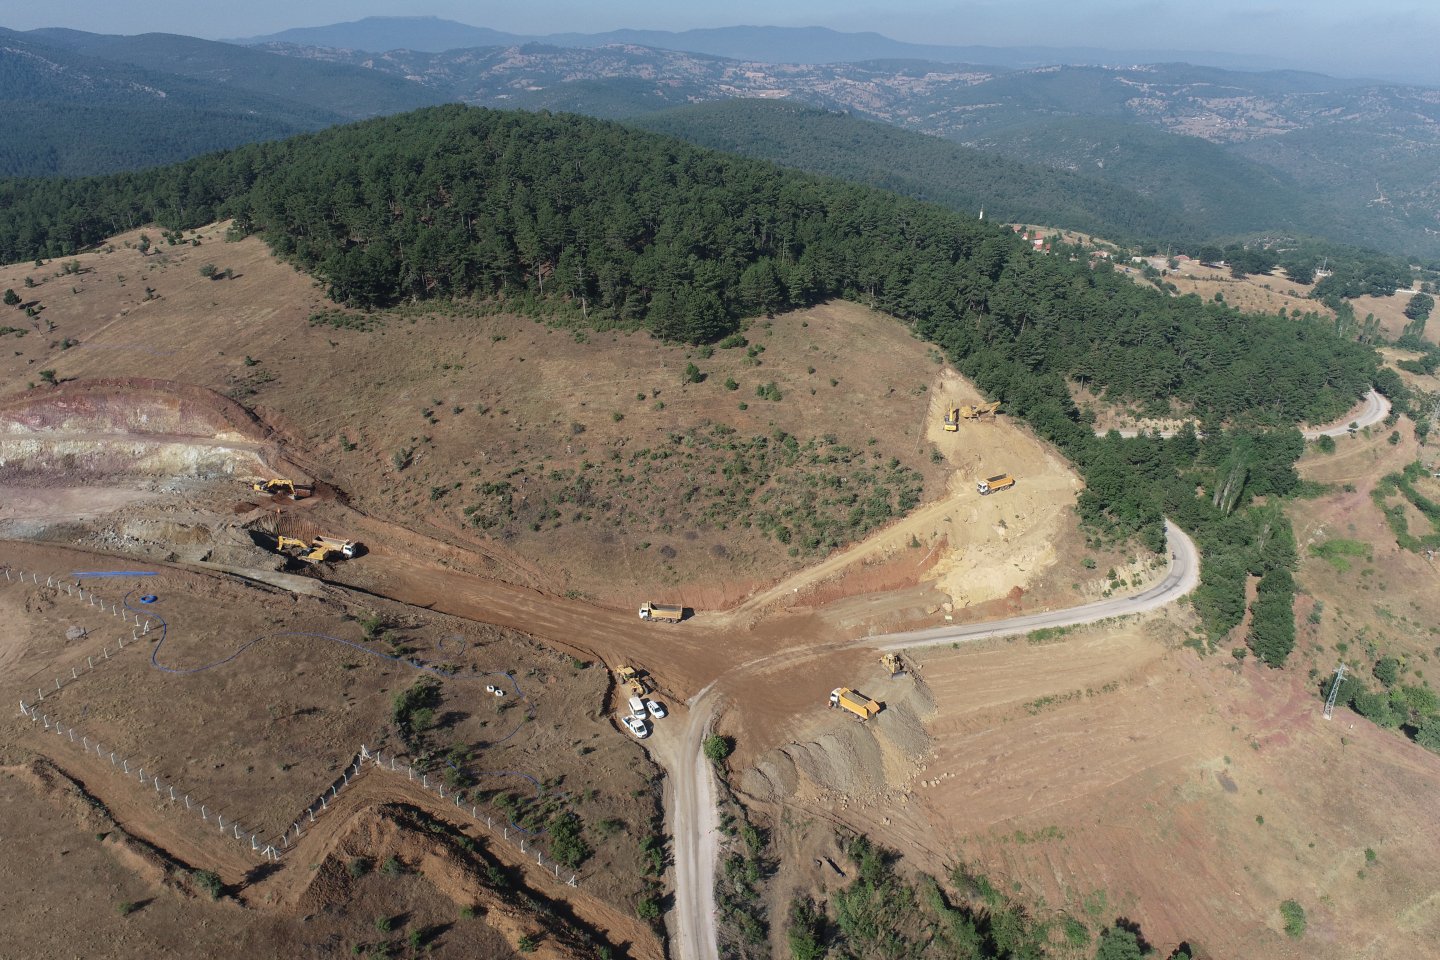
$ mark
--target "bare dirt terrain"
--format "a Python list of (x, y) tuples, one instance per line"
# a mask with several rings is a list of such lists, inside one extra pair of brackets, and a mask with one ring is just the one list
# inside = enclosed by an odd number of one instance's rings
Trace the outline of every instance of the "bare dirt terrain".
[[(616, 735), (602, 710), (608, 678), (504, 630), (423, 613), (378, 599), (358, 608), (334, 590), (323, 600), (221, 576), (158, 566), (159, 576), (104, 578), (98, 595), (163, 619), (167, 625), (131, 640), (135, 627), (46, 582), (51, 578), (74, 584), (68, 571), (114, 568), (114, 562), (92, 554), (11, 543), (5, 549), (6, 568), (40, 574), (40, 584), (7, 582), (0, 590), (0, 606), (12, 627), (3, 650), (4, 687), (10, 700), (30, 700), (50, 723), (60, 723), (122, 758), (128, 777), (114, 763), (18, 714), (4, 723), (6, 758), (27, 764), (41, 757), (85, 784), (129, 831), (186, 863), (213, 870), (257, 906), (283, 904), (310, 884), (302, 868), (320, 841), (306, 815), (362, 745), (428, 768), (431, 783), (467, 790), (467, 800), (501, 827), (517, 820), (534, 834), (531, 845), (554, 852), (544, 824), (555, 811), (577, 813), (594, 852), (576, 871), (579, 888), (567, 888), (580, 918), (593, 913), (592, 929), (618, 932), (633, 956), (652, 955), (658, 945), (641, 924), (625, 918), (640, 895), (639, 841), (650, 832), (659, 800), (647, 790), (652, 776), (634, 741)], [(433, 680), (437, 692), (429, 727), (406, 743), (392, 719), (394, 697), (418, 681)], [(261, 843), (297, 847), (270, 882), (247, 844), (215, 829), (217, 813), (259, 835)], [(400, 773), (366, 772), (362, 791), (377, 801), (396, 798), (448, 810)], [(531, 884), (556, 882), (467, 818), (477, 842)], [(443, 918), (433, 909), (414, 915), (432, 926), (468, 904), (457, 899)], [(324, 812), (321, 823), (345, 827), (351, 819), (341, 810)], [(313, 947), (324, 938), (297, 930), (293, 936)], [(154, 604), (138, 604), (141, 593), (158, 597)], [(503, 698), (486, 691), (487, 684), (507, 691)], [(209, 806), (209, 830), (197, 811)], [(526, 931), (512, 924), (510, 943)], [(310, 829), (297, 838), (292, 820)]]
[[(1306, 477), (1338, 485), (1295, 515), (1302, 546), (1352, 517), (1415, 590), (1376, 573), (1376, 603), (1355, 605), (1354, 585), (1307, 560), (1297, 578), (1328, 610), (1301, 645), (1318, 673), (1272, 672), (1180, 646), (1196, 629), (1183, 609), (1138, 620), (917, 651), (909, 676), (887, 679), (863, 638), (1054, 611), (1155, 583), (1157, 558), (1090, 550), (1075, 520), (1076, 472), (1007, 415), (941, 430), (945, 409), (984, 399), (896, 322), (844, 302), (751, 323), (745, 344), (705, 354), (619, 332), (581, 333), (470, 307), (442, 313), (345, 314), (254, 240), (224, 244), (219, 226), (197, 232), (202, 245), (137, 248), (139, 231), (75, 262), (0, 268), (0, 286), (22, 287), (45, 308), (0, 357), (0, 564), (40, 571), (40, 584), (1, 583), (0, 691), (17, 701), (62, 678), (44, 713), (83, 739), (79, 746), (19, 715), (0, 723), (1, 798), (24, 825), (63, 806), (68, 776), (104, 804), (121, 835), (86, 902), (114, 915), (96, 931), (130, 930), (122, 957), (174, 938), (175, 903), (215, 912), (217, 937), (243, 924), (298, 957), (417, 935), (442, 957), (467, 942), (500, 958), (535, 938), (540, 956), (591, 957), (599, 938), (637, 959), (663, 956), (662, 938), (636, 915), (642, 899), (672, 906), (641, 848), (681, 788), (702, 806), (709, 768), (690, 749), (711, 718), (685, 708), (736, 666), (765, 664), (717, 693), (720, 731), (736, 736), (737, 784), (764, 809), (793, 813), (776, 841), (796, 859), (783, 890), (817, 890), (833, 880), (804, 873), (837, 823), (874, 834), (932, 872), (963, 858), (1046, 905), (1080, 914), (1093, 929), (1129, 915), (1166, 949), (1185, 938), (1218, 956), (1416, 956), (1440, 929), (1424, 866), (1440, 853), (1420, 802), (1436, 788), (1437, 759), (1390, 731), (1317, 720), (1327, 644), (1389, 613), (1417, 662), (1432, 611), (1420, 585), (1427, 560), (1388, 553), (1366, 483), (1415, 457), (1414, 441), (1340, 437), (1335, 454), (1306, 456)], [(289, 853), (277, 869), (85, 747), (91, 736), (207, 804), (212, 798)], [(45, 583), (46, 576), (120, 569), (160, 574), (86, 582), (115, 602), (150, 592), (169, 627), (117, 650), (128, 626)], [(645, 747), (684, 787), (666, 781), (614, 719), (617, 697), (603, 666), (644, 667), (672, 709)], [(572, 810), (591, 849), (574, 886), (520, 852), (509, 825), (529, 828)], [(354, 537), (366, 546), (356, 559), (288, 569), (264, 543), (278, 511), (289, 529)], [(363, 745), (426, 770), (424, 782), (366, 763), (310, 824), (306, 812)], [(394, 698), (434, 673), (442, 673), (415, 742), (395, 720)], [(865, 726), (823, 706), (833, 686), (854, 685), (887, 707)], [(254, 493), (245, 481), (270, 474), (320, 482), (299, 502)], [(634, 606), (645, 600), (684, 602), (695, 613), (680, 625), (640, 624)], [(1312, 931), (1298, 946), (1280, 934), (1279, 901), (1303, 901)], [(718, 838), (680, 824), (690, 864), (712, 859)], [(24, 847), (15, 872), (77, 836), (63, 830)], [(195, 894), (192, 869), (216, 870), (227, 891), (217, 904)], [(1018, 477), (1014, 489), (981, 498), (974, 481), (1004, 471)], [(704, 878), (677, 891), (675, 910), (705, 910)], [(75, 886), (69, 870), (45, 873), (44, 902)], [(385, 932), (375, 922), (394, 897), (414, 905)], [(25, 926), (27, 954), (44, 955), (43, 923)], [(451, 804), (457, 787), (492, 826)], [(108, 901), (150, 899), (126, 918)], [(112, 829), (82, 815), (79, 837)], [(680, 956), (707, 957), (703, 943), (683, 942)], [(63, 787), (33, 786), (53, 767)], [(202, 278), (206, 261), (234, 276)]]
[[(14, 287), (43, 309), (22, 337), (0, 356), (0, 379), (21, 388), (51, 369), (59, 379), (155, 375), (157, 366), (249, 406), (307, 457), (360, 508), (492, 558), (492, 576), (629, 606), (636, 587), (665, 585), (711, 607), (728, 605), (758, 585), (809, 563), (944, 488), (948, 472), (924, 441), (926, 393), (940, 357), (899, 325), (855, 305), (838, 303), (751, 324), (742, 345), (710, 352), (659, 344), (640, 334), (570, 331), (478, 308), (447, 314), (403, 310), (364, 315), (335, 310), (308, 277), (274, 260), (256, 237), (226, 244), (223, 224), (197, 231), (202, 246), (156, 244), (142, 255), (137, 231), (117, 237), (107, 250), (74, 257), (79, 273), (64, 274), (65, 263), (0, 268), (0, 286)], [(198, 272), (206, 262), (234, 274), (209, 280)], [(837, 474), (841, 484), (818, 486), (819, 477)]]

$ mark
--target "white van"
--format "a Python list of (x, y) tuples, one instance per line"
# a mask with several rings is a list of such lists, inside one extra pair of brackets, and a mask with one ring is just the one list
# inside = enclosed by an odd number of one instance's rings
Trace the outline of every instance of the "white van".
[(643, 700), (637, 696), (631, 696), (628, 701), (629, 708), (632, 716), (643, 719), (646, 717), (647, 711)]

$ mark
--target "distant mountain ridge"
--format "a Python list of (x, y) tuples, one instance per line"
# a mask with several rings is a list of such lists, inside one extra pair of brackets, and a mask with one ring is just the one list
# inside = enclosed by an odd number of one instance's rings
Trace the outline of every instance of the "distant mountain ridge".
[(317, 130), (340, 123), (435, 104), (445, 98), (419, 84), (359, 66), (280, 56), (266, 51), (176, 35), (107, 36), (68, 30), (44, 30), (19, 33), (0, 28), (0, 121), (6, 134), (0, 141), (0, 176), (82, 176), (142, 168), (186, 159), (200, 153)]
[[(876, 121), (987, 152), (988, 161), (903, 139), (883, 148), (904, 151), (894, 168), (836, 155), (822, 163), (772, 128), (764, 141), (712, 126), (717, 122), (771, 122), (773, 115), (696, 115), (671, 132), (717, 147), (727, 142), (756, 155), (966, 207), (985, 195), (1015, 217), (1143, 238), (1282, 236), (1311, 235), (1434, 260), (1440, 257), (1440, 186), (1432, 158), (1440, 144), (1440, 90), (1337, 79), (1298, 71), (1244, 73), (1182, 64), (1008, 68), (901, 59), (782, 65), (624, 43), (582, 48), (540, 42), (428, 52), (401, 49), (384, 52), (272, 43), (262, 49), (172, 35), (106, 36), (70, 30), (0, 31), (0, 118), (10, 135), (0, 142), (0, 175), (81, 175), (148, 166), (226, 147), (447, 101), (511, 109), (567, 111), (618, 120), (725, 99), (780, 100)], [(940, 183), (913, 163), (918, 156), (965, 177), (983, 172), (984, 190)], [(841, 135), (837, 120), (797, 113), (818, 138)], [(871, 42), (869, 36), (799, 30), (843, 43)], [(358, 31), (412, 22), (404, 18), (351, 24)], [(446, 21), (425, 19), (455, 41), (466, 39)], [(696, 31), (717, 47), (736, 31)], [(885, 139), (872, 129), (861, 137), (872, 152)], [(627, 31), (605, 36), (650, 39), (650, 33)], [(849, 150), (842, 135), (831, 149)]]
[(356, 65), (300, 60), (254, 48), (174, 34), (152, 33), (129, 36), (96, 34), (64, 29), (41, 29), (19, 36), (94, 58), (187, 77), (222, 87), (301, 102), (336, 114), (345, 119), (360, 119), (436, 104), (442, 99), (401, 77), (394, 77)]
[(0, 29), (0, 123), (6, 134), (0, 141), (0, 176), (78, 176), (152, 166), (185, 159), (196, 154), (262, 140), (278, 139), (342, 122), (348, 118), (331, 110), (247, 90), (216, 88), (215, 84), (89, 56)]
[(734, 100), (693, 105), (634, 117), (627, 124), (706, 147), (881, 188), (963, 212), (1005, 222), (1046, 223), (1122, 241), (1158, 239), (1181, 242), (1214, 234), (1214, 225), (1190, 221), (1177, 208), (1165, 206), (1124, 187), (1038, 165), (1005, 158), (886, 124), (786, 101)]
[[(1297, 71), (1244, 73), (1180, 63), (1121, 67), (1065, 66), (1022, 70), (906, 60), (782, 66), (632, 45), (579, 48), (536, 43), (433, 53), (397, 50), (380, 54), (272, 44), (274, 52), (359, 65), (427, 85), (439, 95), (483, 106), (573, 111), (618, 120), (701, 102), (747, 98), (791, 101), (848, 113), (1111, 184), (1173, 209), (1175, 215), (1232, 237), (1259, 231), (1310, 234), (1393, 252), (1440, 258), (1440, 191), (1430, 159), (1440, 147), (1440, 92), (1425, 88), (1369, 83)], [(1373, 203), (1379, 178), (1385, 203)]]
[(895, 40), (874, 32), (844, 32), (822, 27), (735, 26), (678, 31), (623, 29), (595, 33), (515, 34), (434, 17), (369, 17), (357, 21), (289, 29), (271, 34), (225, 41), (245, 45), (277, 43), (384, 53), (395, 50), (441, 53), (457, 49), (537, 43), (561, 47), (592, 48), (615, 44), (632, 44), (660, 49), (776, 64), (819, 64), (904, 59), (1023, 68), (1054, 64), (1121, 64), (1185, 61), (1238, 70), (1284, 69), (1294, 66), (1283, 59), (1221, 52), (1162, 49), (1120, 51), (1089, 47), (1061, 48), (923, 44)]

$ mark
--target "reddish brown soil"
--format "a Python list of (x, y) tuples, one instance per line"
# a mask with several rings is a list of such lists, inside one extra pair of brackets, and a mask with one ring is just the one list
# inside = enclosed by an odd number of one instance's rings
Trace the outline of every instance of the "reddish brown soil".
[[(0, 664), (7, 664), (6, 697), (36, 701), (35, 687), (66, 681), (37, 704), (49, 716), (128, 759), (132, 776), (18, 715), (0, 725), (6, 755), (11, 759), (47, 756), (85, 783), (127, 830), (184, 862), (216, 871), (252, 904), (278, 906), (296, 895), (297, 867), (313, 856), (309, 832), (273, 885), (252, 883), (259, 860), (247, 847), (215, 829), (216, 810), (273, 843), (345, 766), (362, 742), (391, 754), (405, 752), (389, 722), (392, 697), (415, 682), (418, 672), (340, 644), (286, 633), (325, 633), (380, 652), (407, 647), (406, 656), (459, 669), (459, 678), (442, 682), (435, 730), (426, 737), (435, 750), (467, 744), (482, 806), (502, 825), (505, 820), (491, 791), (531, 796), (537, 788), (504, 772), (520, 771), (570, 798), (563, 802), (582, 816), (594, 854), (577, 872), (582, 893), (565, 888), (580, 917), (598, 917), (598, 929), (615, 931), (634, 956), (653, 956), (659, 944), (632, 915), (640, 891), (639, 840), (647, 834), (659, 800), (647, 790), (653, 774), (634, 741), (617, 733), (601, 710), (608, 682), (600, 668), (585, 669), (510, 632), (425, 613), (377, 599), (365, 607), (284, 592), (222, 576), (157, 564), (161, 577), (86, 583), (118, 601), (128, 590), (154, 592), (160, 601), (146, 608), (168, 620), (169, 632), (157, 653), (154, 639), (129, 642), (131, 627), (44, 583), (48, 575), (114, 567), (115, 560), (51, 547), (8, 544), (5, 563), (41, 574), (41, 585), (0, 584), (0, 611), (13, 626), (0, 650)], [(325, 826), (342, 827), (353, 813), (394, 798), (445, 809), (398, 777), (367, 773), (346, 800), (352, 807), (324, 812)], [(264, 638), (219, 667), (190, 675), (172, 675), (152, 668), (152, 652), (166, 666), (185, 670), (230, 656), (256, 637)], [(510, 849), (494, 853), (543, 888), (559, 886)], [(365, 640), (357, 620), (375, 611), (385, 618), (392, 640)], [(210, 825), (167, 796), (170, 784), (211, 810)], [(513, 692), (502, 701), (483, 692), (488, 673), (513, 672), (515, 681), (492, 679)], [(165, 782), (161, 794), (137, 784), (134, 774), (142, 766)], [(65, 639), (74, 625), (86, 631), (82, 640)], [(595, 830), (605, 820), (614, 824), (604, 840)], [(527, 694), (523, 701), (513, 696), (514, 682)]]
[[(960, 855), (1051, 905), (1080, 912), (1100, 889), (1110, 898), (1086, 922), (1133, 916), (1166, 948), (1186, 937), (1216, 955), (1419, 956), (1440, 931), (1428, 869), (1440, 850), (1421, 801), (1436, 789), (1436, 760), (1400, 738), (1344, 717), (1325, 725), (1304, 669), (1276, 673), (1179, 648), (1193, 626), (1181, 616), (1092, 628), (1036, 644), (1018, 641), (927, 652), (917, 665), (926, 689), (882, 678), (873, 655), (838, 645), (896, 625), (998, 616), (1091, 598), (1109, 588), (1101, 571), (1145, 575), (1143, 558), (1099, 553), (1091, 570), (1069, 509), (1079, 485), (1060, 459), (1004, 417), (937, 438), (937, 406), (968, 396), (898, 324), (842, 303), (752, 326), (759, 367), (737, 349), (705, 358), (626, 334), (575, 334), (508, 317), (391, 314), (372, 332), (307, 324), (324, 305), (310, 279), (273, 262), (256, 241), (222, 245), (212, 228), (199, 248), (164, 248), (147, 258), (124, 246), (79, 258), (87, 274), (37, 277), (46, 320), (0, 358), (0, 382), (12, 393), (51, 368), (62, 378), (152, 376), (157, 364), (252, 407), (304, 479), (333, 478), (344, 494), (279, 505), (318, 529), (365, 541), (369, 554), (292, 579), (274, 575), (275, 557), (231, 546), (227, 567), (286, 587), (273, 592), (201, 567), (162, 563), (167, 536), (237, 537), (271, 508), (236, 485), (146, 490), (158, 499), (119, 508), (124, 519), (181, 518), (145, 543), (115, 546), (164, 570), (158, 584), (176, 625), (172, 654), (194, 664), (234, 650), (236, 640), (302, 627), (358, 640), (356, 617), (375, 609), (398, 622), (423, 657), (453, 659), (438, 643), (459, 633), (472, 640), (461, 666), (516, 668), (537, 706), (523, 745), (481, 751), (484, 771), (525, 768), (571, 792), (598, 791), (581, 809), (585, 820), (622, 819), (625, 839), (598, 847), (578, 894), (528, 870), (537, 893), (565, 898), (583, 921), (648, 958), (662, 949), (634, 916), (639, 840), (654, 809), (654, 773), (608, 718), (606, 679), (490, 624), (522, 631), (583, 658), (648, 667), (666, 697), (688, 697), (734, 666), (781, 650), (791, 653), (742, 689), (722, 689), (739, 769), (848, 723), (822, 705), (830, 687), (851, 683), (896, 705), (874, 727), (915, 741), (883, 744), (879, 771), (837, 771), (875, 789), (798, 789), (793, 822), (834, 819), (874, 834), (938, 873)], [(148, 644), (87, 675), (52, 700), (58, 717), (141, 754), (169, 777), (243, 805), (246, 819), (275, 830), (361, 740), (385, 748), (389, 698), (411, 680), (402, 667), (352, 663), (342, 648), (274, 638), (185, 685), (145, 668)], [(842, 558), (794, 557), (753, 530), (703, 531), (669, 511), (685, 471), (646, 474), (662, 497), (618, 527), (568, 514), (485, 534), (465, 521), (475, 488), (522, 466), (538, 490), (555, 470), (662, 445), (707, 419), (746, 433), (835, 434), (847, 444), (921, 469), (932, 501)], [(385, 850), (429, 867), (406, 889), (418, 924), (443, 924), (448, 902), (485, 895), (446, 853), (373, 811), (388, 803), (444, 809), (409, 786), (367, 774), (325, 816), (281, 872), (240, 887), (255, 861), (234, 843), (175, 823), (162, 802), (16, 718), (0, 726), (7, 763), (47, 755), (93, 787), (129, 832), (182, 860), (216, 869), (263, 921), (248, 934), (293, 946), (359, 940), (393, 890), (374, 878), (353, 884), (341, 861)], [(36, 589), (0, 588), (0, 613), (17, 626), (0, 645), (11, 698), (83, 662), (111, 622)], [(1319, 670), (1346, 629), (1404, 616), (1405, 649), (1420, 659), (1425, 623), (1435, 622), (1416, 559), (1392, 554), (1377, 535), (1374, 549), (1395, 567), (1361, 591), (1306, 564), (1298, 577), (1335, 614), (1309, 642)], [(1358, 485), (1297, 507), (1297, 536), (1342, 523), (1375, 534), (1365, 483), (1416, 454), (1408, 438), (1396, 448), (1376, 439), (1344, 439), (1330, 460), (1306, 459), (1307, 477)], [(72, 390), (116, 433), (144, 391), (82, 385), (28, 394), (26, 411), (54, 410)], [(5, 545), (5, 561), (56, 573), (122, 563), (48, 546)], [(229, 406), (184, 387), (175, 420), (198, 433), (230, 430)], [(943, 482), (995, 466), (1021, 476), (1014, 495), (979, 499), (963, 481), (942, 501)], [(683, 625), (642, 625), (634, 614), (638, 599), (685, 601), (699, 613)], [(496, 703), (447, 692), (446, 705), (480, 736), (501, 718)], [(1278, 902), (1293, 897), (1307, 906), (1312, 932), (1299, 947), (1279, 935)], [(532, 918), (498, 911), (484, 935), (500, 957)], [(897, 723), (911, 698), (936, 704), (920, 732)], [(88, 523), (41, 526), (51, 542), (83, 538)], [(164, 866), (130, 864), (131, 875), (166, 890)], [(200, 279), (204, 260), (237, 270), (236, 280)], [(0, 268), (0, 285), (17, 286), (32, 267)], [(57, 640), (73, 622), (92, 631), (80, 644)], [(785, 393), (779, 404), (753, 396), (770, 379)], [(502, 842), (485, 848), (517, 870), (522, 864)], [(47, 808), (20, 800), (22, 828)], [(681, 383), (691, 357), (709, 378)], [(824, 839), (781, 835), (796, 852)], [(28, 490), (70, 490), (57, 476)], [(1380, 859), (1358, 878), (1367, 845)], [(324, 580), (372, 593), (361, 601)]]

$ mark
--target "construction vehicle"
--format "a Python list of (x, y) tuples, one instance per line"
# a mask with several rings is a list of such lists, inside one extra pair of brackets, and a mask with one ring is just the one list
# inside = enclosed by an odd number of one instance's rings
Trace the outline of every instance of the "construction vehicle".
[(1007, 489), (1015, 485), (1016, 481), (1012, 475), (1002, 473), (988, 478), (977, 483), (978, 492), (982, 495), (986, 495)]
[(286, 494), (290, 499), (295, 500), (310, 496), (313, 492), (312, 486), (302, 484), (298, 485), (291, 480), (283, 478), (270, 478), (257, 480), (251, 483), (252, 490), (272, 496), (282, 494)]
[(869, 719), (879, 713), (882, 708), (880, 704), (849, 688), (841, 688), (832, 691), (829, 700), (829, 707), (834, 708), (839, 707), (850, 712), (863, 721)]
[(641, 620), (653, 622), (657, 621), (671, 623), (679, 623), (684, 617), (684, 605), (658, 604), (646, 602), (639, 609), (639, 616)]
[(903, 660), (899, 654), (895, 653), (886, 653), (882, 655), (880, 662), (887, 671), (889, 675), (892, 679), (905, 674), (906, 670)]
[(615, 669), (616, 682), (629, 697), (642, 697), (649, 691), (640, 671), (626, 665), (621, 665)]
[(318, 535), (310, 542), (313, 548), (325, 548), (337, 552), (347, 559), (353, 558), (359, 549), (360, 545), (354, 541)]
[(958, 418), (963, 419), (979, 419), (988, 414), (993, 418), (1001, 405), (1000, 401), (993, 402), (976, 405), (964, 405), (958, 408)]
[(319, 536), (310, 541), (283, 535), (276, 535), (276, 550), (281, 553), (285, 553), (307, 563), (317, 563), (340, 558), (348, 559), (353, 557), (358, 544), (351, 541)]
[(947, 432), (954, 432), (958, 431), (961, 411), (958, 407), (949, 410), (944, 419), (944, 430)]

